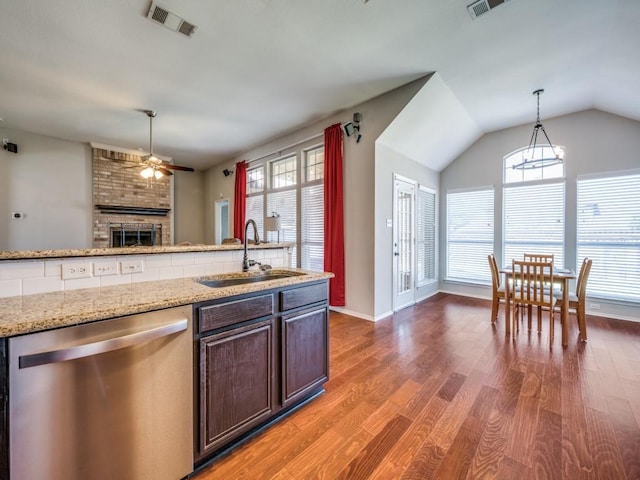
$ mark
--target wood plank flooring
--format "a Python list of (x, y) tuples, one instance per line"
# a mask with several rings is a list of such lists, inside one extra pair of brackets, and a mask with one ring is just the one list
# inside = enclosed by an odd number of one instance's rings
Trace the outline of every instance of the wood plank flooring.
[(528, 332), (525, 319), (514, 339), (505, 337), (502, 307), (497, 325), (490, 324), (490, 301), (440, 294), (376, 323), (332, 312), (330, 322), (330, 379), (326, 386), (326, 393), (194, 476), (196, 480), (238, 479), (293, 480), (326, 479), (501, 479), (640, 480), (640, 324), (587, 316), (589, 342), (579, 342), (575, 316), (569, 317), (569, 347), (561, 348), (560, 321), (556, 322), (554, 346), (549, 349), (547, 321), (543, 323), (543, 333)]

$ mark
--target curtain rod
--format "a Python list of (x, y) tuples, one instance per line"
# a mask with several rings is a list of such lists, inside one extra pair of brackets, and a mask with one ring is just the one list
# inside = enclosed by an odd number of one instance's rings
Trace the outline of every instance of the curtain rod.
[[(274, 151), (256, 158), (246, 161), (247, 164), (264, 159), (265, 158), (275, 154), (279, 154), (283, 151), (294, 147), (307, 142), (324, 135), (324, 131), (323, 131), (292, 144), (286, 146)], [(340, 122), (341, 128), (343, 128), (348, 122)]]
[(286, 146), (272, 152), (268, 153), (256, 158), (246, 161), (247, 164), (254, 163), (252, 162), (258, 161), (275, 154), (279, 154), (283, 151), (294, 147), (307, 142), (324, 135), (324, 132), (322, 132), (306, 138), (295, 143)]

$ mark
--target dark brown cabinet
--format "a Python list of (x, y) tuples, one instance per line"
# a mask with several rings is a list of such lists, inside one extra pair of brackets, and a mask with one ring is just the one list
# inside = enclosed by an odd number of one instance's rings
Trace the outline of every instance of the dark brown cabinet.
[(328, 318), (326, 306), (303, 312), (282, 316), (282, 379), (281, 383), (283, 407), (289, 406), (325, 382), (328, 378)]
[(328, 281), (322, 281), (248, 294), (195, 305), (195, 312), (199, 327), (196, 342), (199, 358), (197, 376), (198, 391), (195, 396), (198, 400), (196, 426), (196, 465), (204, 463), (223, 451), (320, 392), (328, 377)]
[(201, 451), (205, 452), (213, 450), (268, 418), (273, 414), (274, 406), (274, 324), (273, 318), (247, 326), (205, 337), (200, 342), (201, 388)]

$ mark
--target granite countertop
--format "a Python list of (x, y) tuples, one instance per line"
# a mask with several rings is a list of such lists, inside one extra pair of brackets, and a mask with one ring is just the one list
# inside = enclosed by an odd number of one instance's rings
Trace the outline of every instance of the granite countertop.
[[(296, 269), (278, 268), (274, 273), (288, 271), (298, 273), (294, 276), (221, 288), (213, 288), (200, 284), (196, 280), (209, 279), (221, 279), (239, 274), (212, 275), (204, 277), (145, 282), (114, 286), (56, 292), (33, 295), (0, 298), (0, 337), (7, 337), (123, 316), (189, 304), (263, 290), (331, 278), (334, 274), (321, 272), (313, 272)], [(242, 275), (259, 275), (254, 272)]]
[[(200, 252), (238, 250), (243, 250), (243, 244), (226, 244), (222, 245), (183, 245), (161, 246), (138, 246), (132, 247), (110, 248), (74, 249), (58, 250), (0, 250), (0, 261), (5, 260), (20, 260), (54, 258), (85, 257), (90, 256), (138, 255), (169, 253)], [(295, 244), (289, 242), (283, 243), (264, 242), (256, 245), (252, 244), (247, 245), (249, 249), (263, 249), (284, 248), (293, 246)]]

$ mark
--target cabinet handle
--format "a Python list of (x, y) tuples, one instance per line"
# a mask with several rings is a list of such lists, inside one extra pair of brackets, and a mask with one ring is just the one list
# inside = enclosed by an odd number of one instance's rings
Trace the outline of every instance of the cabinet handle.
[(147, 330), (131, 334), (100, 341), (67, 348), (19, 356), (19, 369), (26, 368), (42, 365), (56, 363), (92, 356), (125, 348), (170, 335), (186, 330), (188, 326), (188, 319), (183, 319), (173, 323), (163, 325)]

